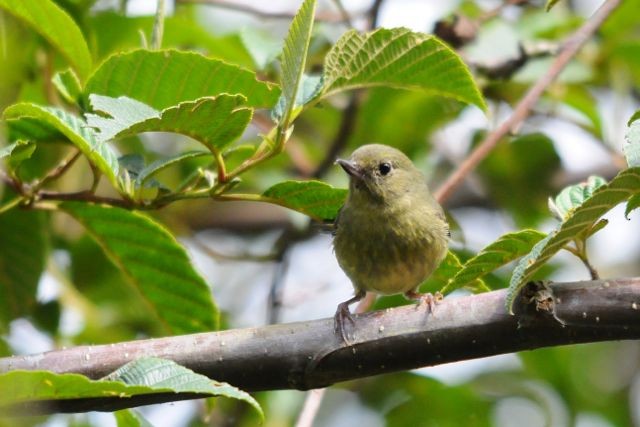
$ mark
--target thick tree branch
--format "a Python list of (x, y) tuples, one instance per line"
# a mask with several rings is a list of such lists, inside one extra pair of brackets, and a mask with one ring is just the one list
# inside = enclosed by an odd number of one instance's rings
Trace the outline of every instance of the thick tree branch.
[[(188, 335), (95, 346), (85, 346), (28, 356), (18, 356), (0, 359), (0, 372), (21, 369), (80, 373), (92, 378), (100, 378), (133, 359), (146, 356), (166, 358), (220, 381), (225, 381), (247, 391), (282, 389), (307, 389), (323, 387), (337, 382), (414, 368), (550, 346), (611, 340), (640, 339), (640, 278), (551, 284), (546, 288), (547, 294), (522, 293), (516, 316), (507, 315), (504, 302), (505, 290), (458, 298), (447, 298), (436, 306), (434, 314), (429, 314), (427, 306), (408, 306), (356, 315), (351, 338), (353, 345), (345, 346), (334, 333), (333, 318), (255, 328)], [(18, 409), (34, 412), (107, 410), (198, 397), (194, 395), (159, 394), (124, 399), (108, 398), (31, 403)]]
[(589, 20), (565, 41), (559, 54), (545, 74), (534, 84), (515, 108), (509, 118), (484, 139), (464, 162), (460, 164), (447, 180), (438, 190), (435, 195), (436, 199), (442, 203), (447, 200), (455, 188), (459, 186), (468, 174), (488, 155), (504, 136), (516, 130), (529, 115), (533, 107), (545, 90), (557, 77), (588, 39), (593, 35), (606, 19), (619, 5), (622, 0), (607, 0)]

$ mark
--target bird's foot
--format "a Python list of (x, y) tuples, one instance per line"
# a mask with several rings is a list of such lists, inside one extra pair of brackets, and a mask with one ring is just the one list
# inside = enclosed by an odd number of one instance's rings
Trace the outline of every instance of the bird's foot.
[(348, 300), (339, 304), (337, 308), (336, 312), (334, 316), (334, 329), (335, 333), (339, 335), (343, 343), (347, 345), (350, 344), (346, 330), (345, 325), (347, 319), (351, 324), (355, 326), (355, 321), (349, 309), (349, 305), (356, 302), (360, 300), (367, 294), (363, 291), (358, 291), (355, 296)]
[(335, 333), (339, 335), (343, 342), (348, 345), (349, 343), (348, 337), (345, 325), (346, 321), (348, 321), (353, 325), (355, 325), (355, 322), (351, 313), (349, 309), (349, 302), (344, 302), (338, 305), (336, 312), (334, 316), (334, 329)]
[(413, 291), (409, 291), (404, 294), (406, 298), (417, 301), (417, 308), (424, 304), (427, 304), (430, 313), (433, 314), (435, 310), (435, 306), (445, 297), (439, 292), (435, 292), (434, 294), (428, 293), (421, 293)]

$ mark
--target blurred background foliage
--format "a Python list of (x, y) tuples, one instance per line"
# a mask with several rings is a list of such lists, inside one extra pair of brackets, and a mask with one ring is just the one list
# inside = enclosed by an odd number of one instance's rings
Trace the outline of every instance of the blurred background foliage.
[[(594, 0), (563, 0), (547, 13), (542, 0), (457, 0), (434, 2), (411, 0), (368, 1), (364, 0), (320, 1), (307, 69), (320, 71), (327, 50), (350, 25), (359, 28), (404, 26), (427, 33), (435, 32), (457, 50), (469, 65), (490, 106), (486, 116), (478, 108), (420, 93), (379, 88), (336, 96), (299, 116), (286, 152), (244, 175), (242, 186), (257, 193), (284, 179), (317, 177), (338, 186), (346, 187), (346, 178), (332, 164), (336, 156), (345, 156), (361, 144), (376, 142), (396, 146), (408, 154), (426, 174), (434, 187), (466, 157), (477, 141), (499, 123), (548, 66), (564, 38), (581, 25), (602, 2)], [(463, 260), (506, 232), (523, 228), (550, 229), (553, 224), (546, 200), (567, 185), (583, 180), (595, 173), (610, 179), (621, 167), (621, 149), (627, 120), (640, 103), (640, 1), (625, 0), (544, 95), (525, 124), (496, 148), (445, 206), (458, 227), (452, 247)], [(368, 425), (411, 426), (613, 426), (640, 425), (640, 346), (636, 341), (552, 348), (344, 383), (330, 389), (316, 419), (316, 426)], [(196, 265), (209, 282), (227, 328), (329, 316), (352, 289), (333, 258), (329, 236), (322, 234), (303, 216), (272, 205), (243, 202), (217, 203), (201, 200), (180, 202), (150, 213), (169, 228), (189, 250)], [(0, 216), (0, 261), (3, 245), (16, 244), (2, 239), (3, 227), (16, 225), (7, 215), (38, 215), (41, 229), (25, 229), (23, 238), (31, 244), (42, 238), (44, 274), (30, 279), (37, 284), (37, 297), (23, 314), (1, 329), (0, 354), (27, 354), (65, 346), (114, 342), (151, 336), (159, 326), (141, 309), (140, 296), (123, 283), (121, 274), (74, 221), (65, 215), (18, 211)], [(254, 70), (262, 79), (275, 81), (282, 40), (299, 2), (283, 0), (273, 2), (169, 0), (162, 47), (191, 50)], [(0, 110), (19, 100), (65, 106), (50, 81), (54, 73), (67, 67), (65, 61), (42, 37), (8, 13), (0, 12)], [(112, 54), (148, 45), (151, 36), (155, 0), (57, 0), (83, 31), (96, 65)], [(620, 209), (610, 212), (610, 226), (596, 236), (590, 247), (592, 260), (604, 278), (640, 275), (640, 230), (637, 213), (628, 222)], [(185, 402), (142, 409), (153, 425), (256, 425), (258, 416), (241, 403), (222, 400), (215, 402)], [(179, 135), (152, 133), (116, 142), (120, 154), (139, 154), (149, 162), (197, 146), (196, 142)], [(292, 425), (301, 408), (304, 392), (276, 391), (256, 393), (266, 413), (266, 426)], [(52, 140), (21, 165), (22, 177), (36, 176), (66, 156), (70, 147)], [(114, 417), (107, 413), (20, 420), (23, 425), (114, 425)], [(588, 271), (569, 256), (561, 255), (543, 273), (557, 280), (586, 280)], [(258, 110), (251, 125), (237, 144), (238, 157), (270, 127), (269, 112)], [(71, 191), (92, 180), (89, 166), (80, 162), (60, 181), (60, 189)], [(192, 168), (184, 166), (165, 170), (157, 179), (163, 184), (175, 188)], [(507, 287), (510, 271), (507, 267), (486, 278), (490, 288)], [(406, 303), (402, 298), (381, 298), (378, 308)], [(337, 5), (342, 4), (350, 17), (349, 25)], [(15, 425), (16, 420), (0, 420), (0, 425)], [(24, 301), (34, 299), (27, 289)]]

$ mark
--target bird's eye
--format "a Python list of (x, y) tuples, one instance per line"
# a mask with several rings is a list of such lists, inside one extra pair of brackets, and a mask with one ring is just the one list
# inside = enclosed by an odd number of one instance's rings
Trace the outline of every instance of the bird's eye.
[(386, 162), (383, 162), (379, 164), (378, 169), (381, 175), (387, 175), (392, 169), (392, 167), (390, 163)]

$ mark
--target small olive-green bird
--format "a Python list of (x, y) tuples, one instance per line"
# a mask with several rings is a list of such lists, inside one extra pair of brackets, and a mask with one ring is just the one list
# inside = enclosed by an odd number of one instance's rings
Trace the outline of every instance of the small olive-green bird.
[(419, 294), (417, 288), (439, 265), (446, 255), (449, 237), (449, 229), (442, 209), (430, 193), (424, 176), (402, 152), (386, 145), (369, 144), (355, 150), (349, 160), (340, 159), (336, 161), (349, 175), (350, 181), (348, 198), (340, 211), (335, 226), (334, 249), (339, 264), (351, 280), (355, 290), (355, 296), (339, 305), (335, 315), (336, 331), (346, 343), (345, 318), (353, 322), (348, 306), (360, 300), (369, 292), (387, 295), (403, 293), (407, 298), (427, 302), (431, 308), (435, 300), (431, 294)]

